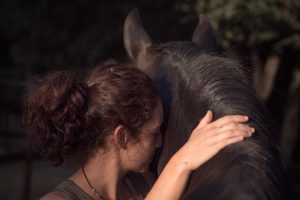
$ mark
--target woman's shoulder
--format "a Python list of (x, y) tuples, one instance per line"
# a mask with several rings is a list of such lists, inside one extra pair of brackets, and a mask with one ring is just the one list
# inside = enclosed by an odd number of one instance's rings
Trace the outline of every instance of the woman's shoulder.
[(93, 200), (93, 198), (88, 194), (74, 182), (73, 181), (68, 179), (62, 182), (57, 186), (54, 188), (53, 192), (48, 193), (40, 199), (43, 200)]
[(58, 191), (54, 191), (54, 192), (47, 193), (47, 194), (40, 198), (40, 200), (72, 200), (72, 198), (66, 194), (62, 192)]

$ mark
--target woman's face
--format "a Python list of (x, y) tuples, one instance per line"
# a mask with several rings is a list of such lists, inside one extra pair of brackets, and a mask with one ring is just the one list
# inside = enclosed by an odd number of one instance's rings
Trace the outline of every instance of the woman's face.
[(149, 165), (153, 158), (156, 149), (161, 146), (162, 142), (162, 138), (160, 130), (162, 122), (163, 122), (163, 110), (160, 100), (158, 105), (154, 110), (153, 116), (151, 120), (141, 128), (141, 132), (138, 135), (138, 141), (136, 142), (131, 143), (128, 156), (128, 158), (131, 164), (132, 168), (133, 171), (144, 172), (148, 170)]

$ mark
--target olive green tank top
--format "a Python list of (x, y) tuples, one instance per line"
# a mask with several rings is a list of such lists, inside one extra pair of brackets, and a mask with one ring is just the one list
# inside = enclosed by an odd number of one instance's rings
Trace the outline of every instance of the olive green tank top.
[[(54, 189), (54, 191), (62, 192), (69, 196), (72, 200), (94, 200), (94, 198), (92, 197), (83, 190), (76, 184), (71, 180), (65, 180)], [(151, 187), (144, 178), (141, 174), (135, 173), (129, 173), (131, 174), (126, 175), (125, 179), (126, 183), (131, 191), (136, 190), (140, 193), (143, 198), (145, 198), (145, 197), (151, 188)]]
[(72, 200), (95, 200), (92, 197), (83, 190), (76, 184), (71, 180), (65, 180), (54, 189), (54, 191), (62, 192), (69, 196)]

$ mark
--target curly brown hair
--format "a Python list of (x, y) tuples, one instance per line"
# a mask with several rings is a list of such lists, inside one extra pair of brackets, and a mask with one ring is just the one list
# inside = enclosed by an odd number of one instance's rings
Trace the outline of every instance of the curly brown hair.
[(32, 135), (39, 153), (55, 165), (59, 165), (63, 163), (66, 158), (76, 158), (85, 159), (93, 153), (98, 148), (104, 148), (106, 143), (105, 139), (110, 134), (117, 125), (122, 125), (126, 127), (135, 139), (139, 129), (152, 118), (153, 111), (158, 104), (159, 100), (159, 96), (158, 91), (155, 85), (149, 77), (130, 65), (113, 62), (106, 62), (94, 68), (89, 74), (85, 82), (80, 82), (73, 73), (66, 71), (61, 71), (52, 73), (39, 80), (36, 88), (28, 92), (25, 99), (24, 120)]

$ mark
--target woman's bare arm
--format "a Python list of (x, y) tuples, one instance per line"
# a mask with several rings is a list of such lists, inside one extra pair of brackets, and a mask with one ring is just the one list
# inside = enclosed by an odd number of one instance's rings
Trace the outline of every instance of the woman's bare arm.
[(154, 200), (158, 199), (165, 200), (175, 200), (180, 199), (181, 195), (182, 195), (191, 172), (196, 169), (219, 152), (223, 148), (231, 144), (241, 141), (246, 137), (250, 137), (255, 130), (244, 124), (248, 119), (246, 116), (236, 115), (224, 117), (212, 122), (212, 113), (209, 111), (194, 130), (186, 144), (175, 153), (165, 167), (152, 188), (146, 197), (146, 200)]

